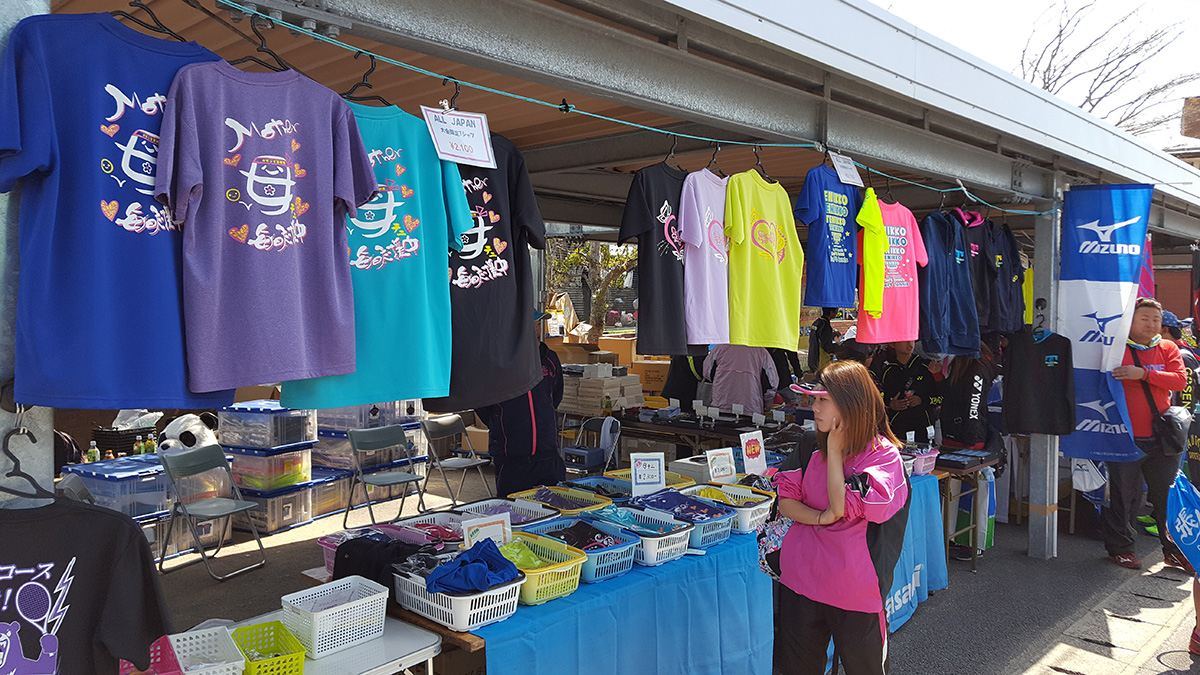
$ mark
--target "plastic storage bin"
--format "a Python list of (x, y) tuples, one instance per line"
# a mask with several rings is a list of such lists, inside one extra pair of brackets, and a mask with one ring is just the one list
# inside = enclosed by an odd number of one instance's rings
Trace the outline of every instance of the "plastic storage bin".
[(168, 488), (169, 481), (162, 466), (136, 457), (126, 457), (85, 464), (67, 465), (62, 468), (64, 472), (78, 475), (93, 496), (97, 505), (121, 512), (131, 517), (137, 517), (166, 512), (170, 507)]
[(352, 472), (348, 470), (315, 466), (312, 469), (312, 514), (314, 519), (342, 511), (346, 508), (349, 498), (349, 489)]
[[(691, 478), (672, 471), (665, 471), (665, 483), (667, 488), (679, 488), (693, 485), (697, 482)], [(631, 481), (631, 469), (626, 468), (607, 472), (602, 475), (627, 481)]]
[(393, 578), (397, 602), (404, 608), (458, 632), (468, 632), (509, 618), (517, 609), (520, 590), (527, 577), (521, 573), (517, 579), (482, 592), (469, 594), (430, 593), (426, 590), (425, 579), (409, 572), (394, 571)]
[(628, 512), (640, 523), (653, 526), (668, 525), (675, 527), (671, 532), (658, 534), (635, 532), (641, 540), (635, 551), (635, 563), (647, 566), (657, 566), (678, 559), (686, 553), (694, 525), (667, 513), (635, 506), (615, 507)]
[[(705, 487), (716, 489), (727, 495), (736, 505), (721, 504), (730, 507), (736, 512), (737, 516), (732, 528), (732, 533), (743, 534), (750, 534), (755, 533), (758, 527), (768, 518), (776, 496), (771, 493), (742, 486), (722, 484), (705, 483), (679, 490), (684, 494), (696, 496), (705, 499), (696, 494)], [(743, 506), (747, 502), (761, 502), (747, 506)]]
[(270, 449), (261, 449), (229, 446), (224, 449), (233, 456), (232, 471), (235, 482), (241, 487), (260, 491), (273, 490), (308, 482), (312, 479), (311, 443), (286, 446)]
[[(193, 551), (195, 545), (185, 518), (181, 516), (176, 524), (170, 529), (170, 518), (163, 518), (158, 521), (158, 530), (159, 536), (166, 536), (167, 530), (171, 529), (171, 538), (167, 544), (166, 558), (170, 558), (189, 553)], [(195, 524), (202, 546), (207, 550), (230, 540), (232, 536), (232, 518), (197, 521)], [(158, 556), (159, 548), (154, 548), (153, 555)]]
[(318, 427), (331, 430), (342, 430), (376, 428), (395, 424), (399, 416), (400, 405), (399, 401), (327, 409), (317, 410), (317, 421)]
[(518, 530), (528, 526), (558, 517), (562, 515), (559, 510), (540, 503), (510, 498), (491, 498), (460, 505), (449, 510), (460, 515), (465, 519), (483, 516), (489, 507), (497, 505), (505, 505), (511, 511), (529, 519), (520, 523), (511, 523), (514, 530)]
[[(587, 491), (591, 491), (610, 499), (616, 505), (627, 503), (632, 494), (632, 485), (627, 481), (606, 476), (587, 476), (567, 480), (560, 484), (565, 486)], [(624, 496), (618, 497), (612, 496), (611, 491), (623, 492)], [(607, 489), (610, 494), (606, 494), (596, 489), (600, 487)]]
[(260, 507), (254, 510), (236, 514), (234, 518), (234, 527), (240, 530), (249, 530), (248, 519), (252, 521), (260, 534), (270, 534), (310, 522), (312, 518), (311, 485), (305, 484), (271, 491), (260, 491), (248, 489), (241, 490), (244, 499), (258, 503)]
[[(242, 675), (245, 665), (245, 658), (234, 642), (227, 628), (218, 627), (210, 629), (196, 630), (168, 636), (169, 641), (182, 670), (186, 675)], [(212, 665), (203, 668), (188, 665), (207, 663)]]
[(930, 447), (926, 452), (919, 454), (910, 451), (906, 448), (901, 454), (905, 459), (912, 458), (912, 475), (925, 475), (930, 473), (935, 469), (939, 451)]
[[(281, 621), (272, 621), (238, 628), (232, 631), (231, 638), (245, 657), (245, 675), (304, 675), (305, 647), (288, 630)], [(251, 660), (255, 654), (276, 654), (270, 658)]]
[[(559, 486), (546, 486), (544, 488), (560, 496), (587, 505), (574, 509), (559, 509), (564, 516), (573, 516), (585, 512), (612, 506), (612, 500), (589, 491)], [(535, 488), (535, 489), (518, 492), (508, 496), (514, 499), (537, 501), (534, 495), (543, 488)]]
[[(349, 576), (342, 579), (281, 597), (283, 623), (303, 645), (311, 658), (317, 659), (381, 636), (384, 630), (388, 589), (360, 576)], [(331, 599), (346, 600), (326, 609), (320, 609), (321, 605)]]
[(528, 527), (525, 532), (541, 535), (567, 543), (549, 531), (570, 527), (579, 522), (584, 522), (614, 537), (618, 543), (603, 548), (591, 549), (579, 549), (588, 557), (581, 569), (581, 580), (586, 583), (594, 583), (617, 577), (632, 569), (637, 547), (640, 541), (638, 535), (607, 522), (577, 517), (556, 519)]
[(317, 441), (316, 410), (297, 410), (282, 408), (277, 400), (255, 400), (223, 408), (219, 411), (218, 438), (223, 446), (231, 446), (257, 448), (272, 448), (299, 443), (309, 443)]
[(521, 541), (535, 554), (543, 560), (552, 563), (535, 569), (521, 570), (526, 576), (526, 582), (522, 585), (519, 600), (521, 604), (536, 605), (569, 595), (578, 588), (582, 567), (587, 560), (584, 552), (555, 539), (526, 532), (513, 532), (513, 541)]
[[(318, 442), (312, 447), (312, 460), (315, 465), (352, 470), (355, 464), (347, 431), (320, 428), (318, 432)], [(396, 458), (393, 453), (398, 449), (390, 448), (385, 448), (378, 450), (359, 453), (359, 463), (364, 469), (378, 465), (386, 464)], [(404, 457), (402, 452), (398, 457)]]
[(410, 399), (398, 401), (398, 406), (396, 422), (401, 424), (414, 423), (418, 422), (426, 416), (421, 399)]

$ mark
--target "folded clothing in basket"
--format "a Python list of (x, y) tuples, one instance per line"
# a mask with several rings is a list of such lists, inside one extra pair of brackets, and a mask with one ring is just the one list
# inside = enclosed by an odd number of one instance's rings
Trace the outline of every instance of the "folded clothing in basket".
[(460, 594), (486, 591), (496, 585), (507, 583), (517, 578), (520, 574), (516, 565), (503, 556), (492, 539), (485, 539), (475, 543), (470, 549), (461, 553), (452, 560), (434, 569), (426, 578), (426, 590), (430, 593), (442, 592)]
[(621, 489), (613, 484), (597, 483), (593, 484), (587, 483), (580, 483), (572, 481), (563, 482), (564, 486), (590, 491), (611, 499), (620, 499), (627, 498), (631, 495), (631, 491), (627, 489)]
[(358, 537), (343, 542), (337, 547), (332, 578), (336, 580), (355, 575), (361, 576), (380, 584), (387, 588), (393, 588), (392, 577), (392, 566), (406, 560), (409, 556), (419, 553), (435, 553), (439, 545), (425, 544), (421, 545), (398, 541), (379, 542), (369, 538)]
[(546, 534), (562, 540), (570, 546), (583, 550), (591, 550), (605, 548), (620, 543), (618, 539), (611, 535), (598, 529), (584, 521), (580, 521), (570, 526), (543, 532)]
[(544, 486), (537, 489), (532, 498), (535, 501), (540, 502), (561, 510), (578, 510), (594, 505), (591, 503), (572, 499), (561, 495)]
[(433, 523), (418, 523), (407, 526), (413, 529), (419, 530), (429, 535), (445, 541), (461, 541), (462, 537), (461, 532), (457, 532), (444, 526)]
[(667, 534), (685, 526), (683, 524), (655, 523), (643, 523), (637, 520), (631, 512), (614, 507), (606, 507), (599, 510), (589, 512), (588, 516), (614, 524), (639, 534)]
[(723, 504), (735, 507), (746, 507), (758, 505), (767, 500), (767, 498), (756, 495), (750, 497), (742, 498), (732, 496), (717, 488), (709, 487), (704, 487), (696, 492), (695, 496), (702, 497)]
[(680, 518), (694, 522), (703, 522), (726, 515), (729, 511), (686, 496), (671, 488), (667, 488), (646, 496), (636, 498), (632, 501), (637, 505), (668, 512)]
[(776, 490), (771, 478), (777, 473), (772, 466), (766, 476), (755, 474), (748, 474), (738, 481), (738, 485), (762, 491), (774, 493)]
[(546, 566), (549, 563), (536, 555), (523, 541), (517, 540), (498, 547), (503, 556), (516, 565), (518, 569), (523, 570), (535, 569)]
[(534, 517), (523, 514), (513, 510), (507, 503), (494, 503), (482, 508), (478, 513), (481, 515), (499, 515), (505, 513), (510, 514), (510, 523), (514, 525), (532, 521)]
[(393, 565), (393, 569), (418, 575), (423, 578), (428, 576), (433, 570), (457, 556), (459, 552), (453, 552), (436, 554), (418, 553), (412, 555), (402, 562)]

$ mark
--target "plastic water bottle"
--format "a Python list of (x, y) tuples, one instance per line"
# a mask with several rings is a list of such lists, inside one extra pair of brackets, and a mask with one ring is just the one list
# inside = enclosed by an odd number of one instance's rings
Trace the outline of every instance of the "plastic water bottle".
[(143, 454), (144, 450), (144, 444), (142, 435), (137, 435), (131, 454), (136, 455)]
[(92, 440), (85, 456), (87, 464), (99, 461), (100, 457), (100, 453), (98, 449), (96, 441)]
[(155, 438), (152, 434), (148, 435), (143, 446), (143, 454), (155, 454), (157, 451), (157, 443)]

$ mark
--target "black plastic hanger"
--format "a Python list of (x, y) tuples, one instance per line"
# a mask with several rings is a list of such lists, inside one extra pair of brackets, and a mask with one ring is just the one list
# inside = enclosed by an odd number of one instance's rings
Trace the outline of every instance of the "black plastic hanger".
[(885, 195), (886, 193), (885, 201), (890, 204), (894, 204), (898, 202), (894, 197), (892, 191), (892, 182), (889, 174), (886, 178), (886, 182)]
[(771, 183), (777, 183), (764, 169), (759, 152), (759, 145), (753, 146), (753, 151), (756, 158), (756, 167), (757, 169), (764, 179)]
[(185, 38), (176, 33), (164, 25), (151, 9), (144, 4), (141, 0), (132, 0), (129, 4), (130, 7), (143, 10), (155, 22), (151, 24), (123, 10), (115, 10), (110, 13), (115, 17), (127, 19), (152, 31), (169, 36), (181, 42), (189, 42)]
[[(247, 62), (251, 62), (256, 63), (270, 70), (277, 72), (281, 72), (292, 68), (283, 59), (267, 46), (265, 37), (261, 31), (259, 18), (251, 20), (251, 27), (254, 34), (258, 37), (260, 42), (255, 52), (261, 52), (267, 54), (273, 58), (278, 65), (274, 65), (264, 61), (252, 55), (249, 55), (229, 62), (230, 65), (236, 65)], [(274, 24), (262, 18), (261, 23), (266, 23), (269, 28)]]
[[(377, 66), (375, 55), (368, 55), (370, 59), (370, 68), (364, 73), (361, 81), (355, 84), (347, 91), (341, 95), (342, 98), (353, 101), (363, 101), (376, 100), (387, 106), (393, 105), (382, 97), (378, 95), (356, 96), (353, 94), (359, 87), (373, 88), (373, 84), (369, 83), (368, 78), (375, 70)], [(365, 52), (359, 51), (354, 54), (354, 59), (359, 58)]]
[[(448, 101), (444, 99), (440, 102), (444, 110), (448, 111), (453, 110), (457, 111), (456, 102), (461, 92), (461, 87), (459, 81), (453, 79), (455, 86), (455, 92), (451, 98)], [(443, 87), (452, 79), (450, 78), (443, 78)]]
[(23, 426), (19, 426), (9, 431), (5, 436), (0, 449), (13, 463), (13, 468), (4, 475), (9, 478), (22, 478), (32, 486), (34, 493), (28, 493), (13, 489), (0, 484), (0, 491), (17, 497), (28, 498), (44, 498), (53, 499), (55, 495), (44, 488), (31, 476), (22, 471), (20, 461), (10, 447), (11, 440), (16, 436), (26, 436), (32, 443), (36, 443), (37, 439), (29, 429)]
[(712, 157), (706, 168), (707, 169), (712, 170), (723, 178), (727, 177), (727, 174), (718, 166), (716, 166), (716, 158), (721, 149), (720, 143), (716, 143), (716, 147)]
[(664, 158), (663, 163), (680, 171), (685, 171), (685, 169), (676, 162), (670, 162), (675, 156), (675, 152), (677, 145), (678, 137), (672, 134), (672, 145), (669, 154)]

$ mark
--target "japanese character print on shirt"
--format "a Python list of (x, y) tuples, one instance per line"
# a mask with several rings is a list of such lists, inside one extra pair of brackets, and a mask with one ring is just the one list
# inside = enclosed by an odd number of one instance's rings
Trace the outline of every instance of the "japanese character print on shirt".
[(112, 140), (102, 142), (101, 147), (110, 149), (99, 162), (99, 170), (113, 181), (111, 199), (100, 199), (99, 207), (104, 217), (129, 232), (154, 235), (162, 231), (177, 230), (168, 208), (157, 203), (153, 197), (160, 139), (157, 132), (161, 125), (161, 116), (166, 97), (158, 92), (123, 91), (113, 84), (106, 84), (103, 88), (105, 95), (112, 98), (114, 106), (113, 112), (98, 123), (96, 132)]
[(351, 242), (351, 265), (358, 270), (380, 269), (391, 263), (416, 256), (422, 245), (417, 230), (421, 219), (406, 211), (405, 206), (415, 193), (407, 184), (396, 182), (402, 178), (408, 169), (401, 163), (403, 151), (388, 147), (383, 149), (369, 149), (368, 155), (373, 167), (383, 164), (394, 167), (387, 174), (395, 173), (396, 179), (387, 178), (378, 187), (378, 194), (371, 202), (359, 208), (356, 216), (350, 218), (347, 231)]
[[(58, 675), (59, 647), (58, 631), (70, 607), (67, 597), (73, 581), (72, 571), (75, 561), (74, 557), (60, 570), (56, 570), (56, 562), (45, 562), (26, 568), (0, 561), (0, 672), (4, 675)], [(26, 654), (21, 641), (21, 631), (37, 631), (40, 654)]]
[(505, 229), (497, 226), (503, 216), (488, 206), (494, 197), (488, 190), (488, 177), (477, 176), (470, 179), (463, 179), (462, 184), (471, 206), (471, 215), (474, 226), (461, 236), (462, 250), (452, 253), (450, 260), (450, 282), (460, 289), (479, 288), (485, 283), (507, 276), (510, 267), (511, 253), (506, 254), (510, 242), (493, 235), (495, 230)]
[(231, 142), (223, 161), (229, 175), (225, 185), (224, 198), (245, 208), (247, 212), (247, 222), (228, 228), (227, 233), (236, 243), (248, 245), (260, 251), (281, 251), (303, 244), (308, 229), (301, 219), (311, 207), (298, 196), (298, 183), (308, 175), (300, 162), (302, 157), (299, 125), (289, 120), (272, 118), (262, 124), (249, 120), (244, 122), (227, 116), (224, 121)]

